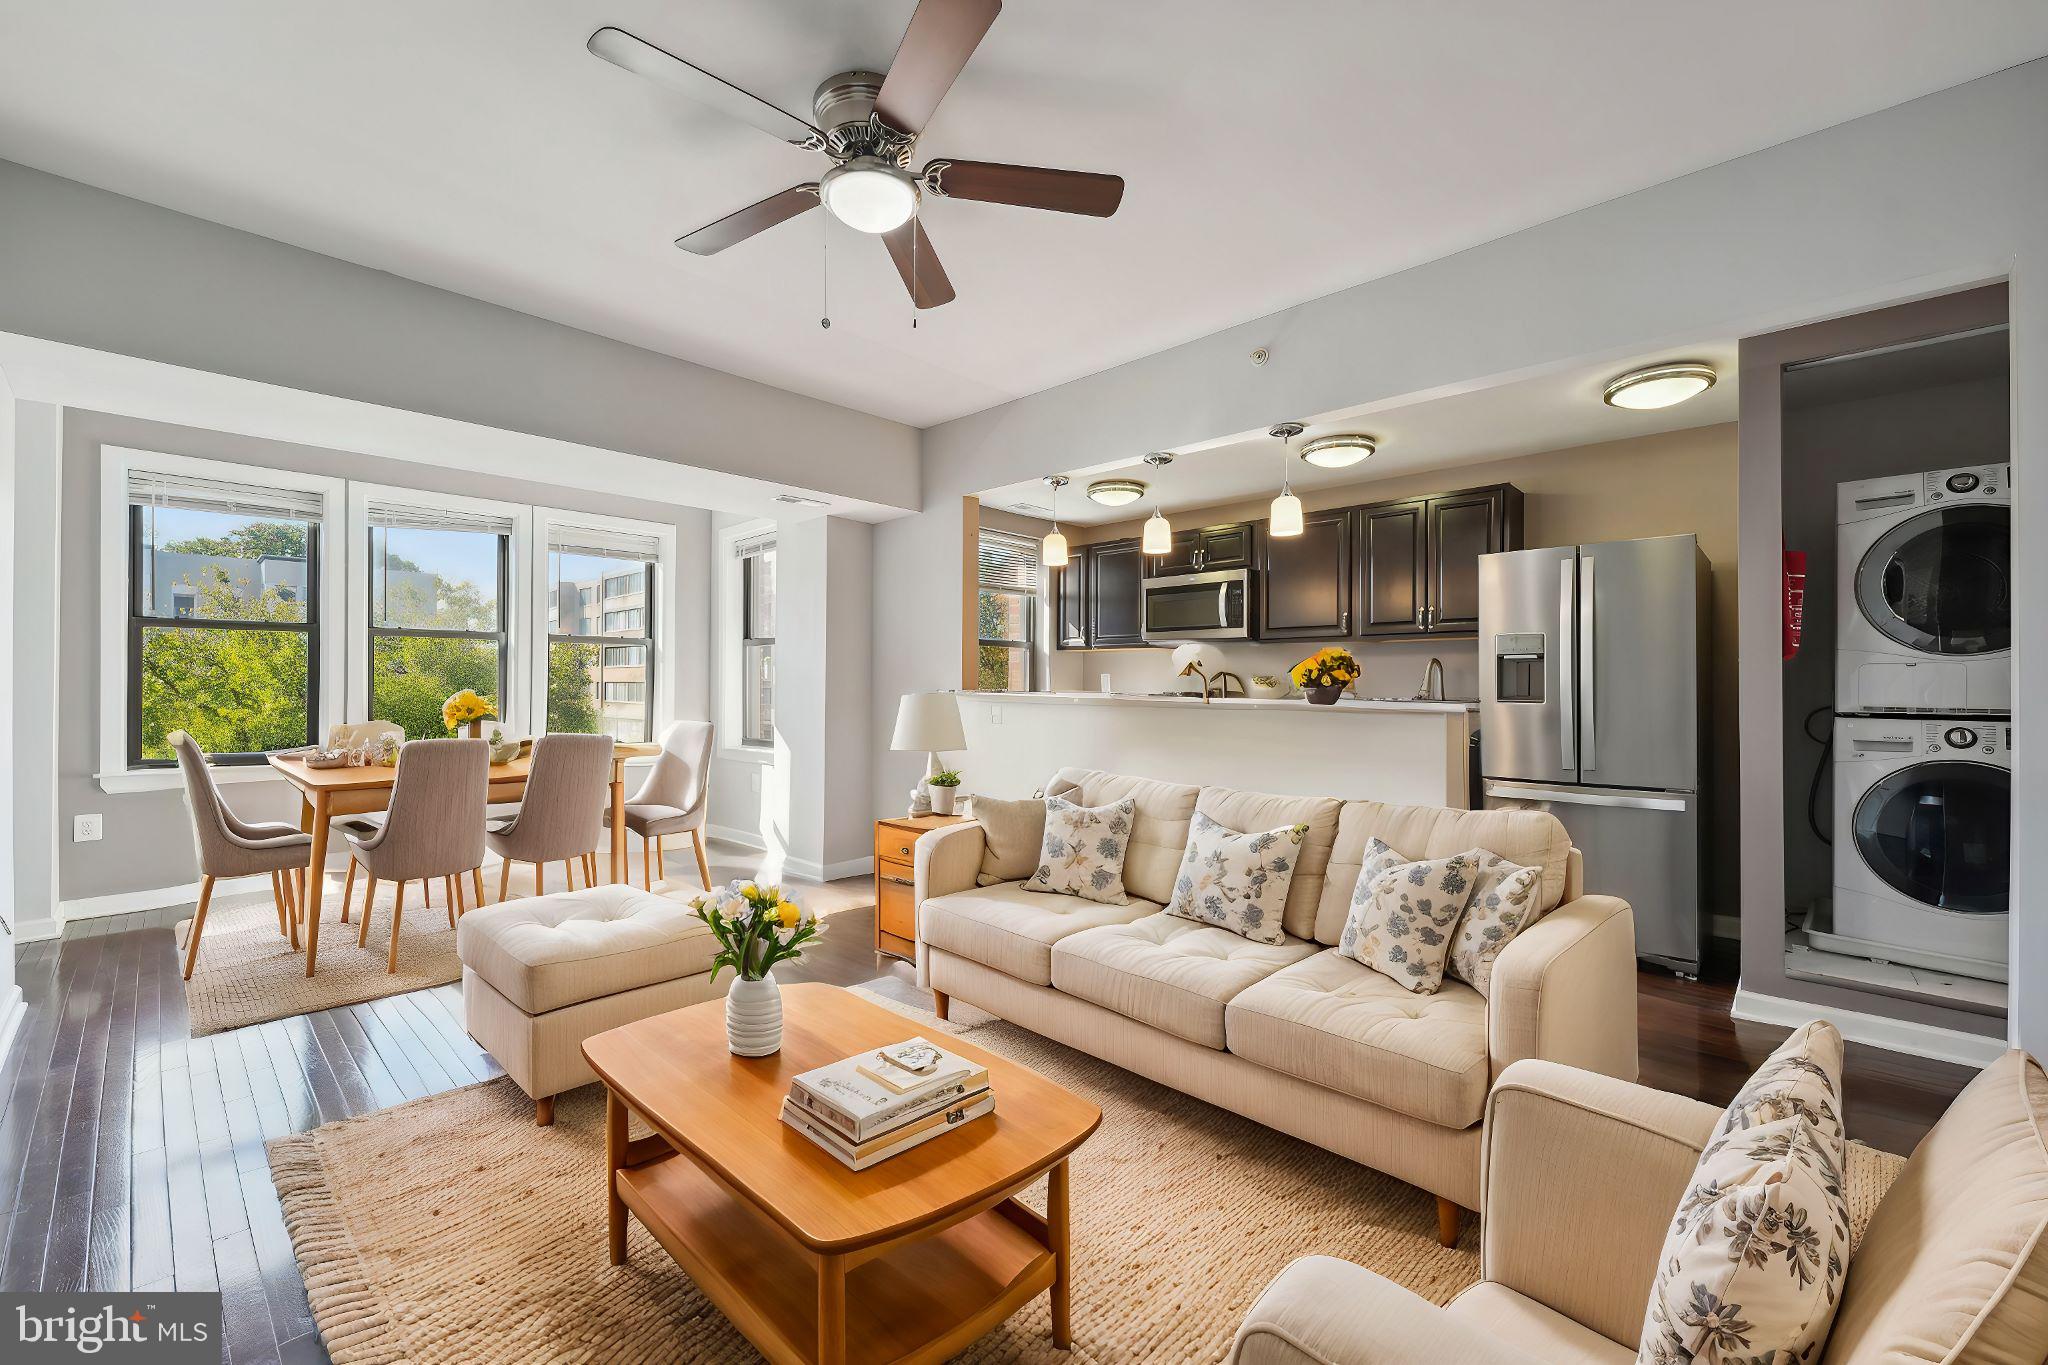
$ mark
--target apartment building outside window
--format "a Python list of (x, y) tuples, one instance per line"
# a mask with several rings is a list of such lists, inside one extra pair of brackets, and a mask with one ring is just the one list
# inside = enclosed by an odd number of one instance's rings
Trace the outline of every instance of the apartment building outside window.
[(409, 740), (447, 735), (440, 708), (449, 695), (467, 687), (505, 707), (510, 666), (509, 619), (512, 520), (509, 516), (381, 499), (367, 503), (369, 718), (400, 724)]
[(650, 624), (657, 614), (652, 592), (659, 545), (652, 537), (628, 531), (562, 525), (549, 530), (547, 609), (548, 613), (547, 730), (610, 734), (624, 742), (652, 739), (651, 722), (656, 641)]

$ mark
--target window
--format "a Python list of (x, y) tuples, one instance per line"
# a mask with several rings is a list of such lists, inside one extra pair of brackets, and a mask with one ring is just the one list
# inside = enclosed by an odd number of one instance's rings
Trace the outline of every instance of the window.
[(742, 745), (759, 747), (772, 746), (774, 739), (774, 671), (776, 546), (772, 538), (741, 541), (736, 548), (740, 561), (740, 716)]
[(175, 760), (166, 736), (181, 729), (221, 763), (257, 763), (268, 750), (304, 745), (314, 739), (320, 708), (320, 534), (326, 506), (322, 493), (228, 481), (187, 473), (123, 467), (128, 574), (126, 713), (128, 767), (163, 766)]
[(1033, 661), (1040, 575), (1038, 545), (1026, 536), (984, 529), (979, 537), (977, 621), (978, 649), (977, 688), (981, 690), (1031, 690), (1034, 679)]
[(656, 617), (652, 586), (662, 543), (650, 534), (616, 527), (596, 528), (556, 524), (548, 530), (548, 648), (546, 729), (557, 732), (606, 733), (626, 742), (651, 740), (655, 641), (650, 624)]
[(491, 700), (504, 713), (509, 666), (510, 541), (513, 527), (510, 517), (373, 499), (367, 505), (369, 719), (398, 723), (409, 739), (447, 735), (441, 705), (454, 692), (468, 688)]

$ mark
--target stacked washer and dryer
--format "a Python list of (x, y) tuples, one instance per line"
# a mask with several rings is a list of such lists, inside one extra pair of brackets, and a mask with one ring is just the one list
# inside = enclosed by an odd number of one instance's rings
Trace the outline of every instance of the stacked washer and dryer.
[(1833, 931), (1808, 933), (1815, 948), (1992, 981), (2007, 981), (2011, 736), (2010, 465), (1988, 465), (1845, 483), (1838, 486), (1838, 626), (1834, 742)]

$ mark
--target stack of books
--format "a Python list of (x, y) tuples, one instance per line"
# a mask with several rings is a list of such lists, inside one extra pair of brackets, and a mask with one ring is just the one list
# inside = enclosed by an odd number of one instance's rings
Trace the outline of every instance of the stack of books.
[(986, 1067), (920, 1038), (860, 1054), (796, 1076), (782, 1109), (782, 1120), (855, 1171), (861, 1170), (992, 1112), (995, 1104)]

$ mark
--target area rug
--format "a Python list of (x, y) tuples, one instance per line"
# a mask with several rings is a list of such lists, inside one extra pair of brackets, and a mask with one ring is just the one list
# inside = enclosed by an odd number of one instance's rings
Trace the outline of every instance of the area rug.
[[(459, 980), (461, 970), (439, 880), (434, 883), (432, 906), (422, 903), (420, 883), (408, 884), (396, 973), (387, 972), (394, 887), (379, 885), (368, 946), (358, 948), (357, 935), (363, 900), (361, 885), (356, 889), (349, 924), (341, 924), (339, 881), (326, 892), (316, 974), (307, 978), (304, 958), (279, 932), (275, 906), (268, 892), (218, 899), (209, 909), (193, 977), (183, 984), (194, 1037), (414, 991)], [(188, 918), (175, 926), (180, 969), (192, 922)]]

